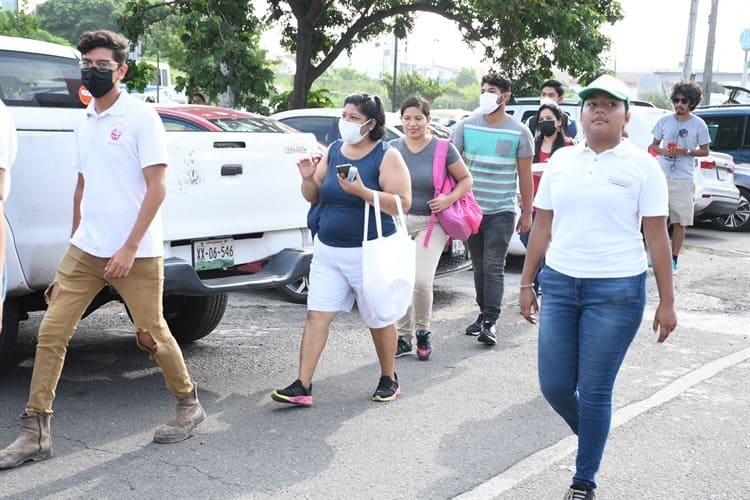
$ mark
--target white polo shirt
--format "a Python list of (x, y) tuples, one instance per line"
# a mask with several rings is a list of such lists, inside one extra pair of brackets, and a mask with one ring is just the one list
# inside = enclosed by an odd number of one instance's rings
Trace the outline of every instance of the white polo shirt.
[(614, 148), (597, 154), (583, 143), (558, 150), (546, 165), (534, 203), (537, 209), (553, 210), (552, 235), (546, 258), (546, 264), (561, 273), (576, 278), (606, 278), (635, 276), (647, 270), (647, 262), (640, 230), (642, 216), (668, 216), (668, 191), (665, 177), (657, 161), (646, 152), (641, 150), (626, 139)]
[(16, 157), (17, 147), (17, 138), (15, 125), (10, 113), (2, 101), (0, 99), (0, 169), (5, 170), (3, 199), (7, 201), (9, 195), (11, 182), (10, 175), (10, 169)]
[[(146, 192), (146, 184), (142, 169), (149, 166), (167, 163), (167, 150), (165, 129), (156, 111), (150, 106), (132, 97), (125, 92), (121, 92), (115, 104), (101, 114), (96, 113), (93, 101), (86, 110), (86, 115), (78, 125), (75, 135), (77, 149), (76, 168), (84, 177), (84, 192), (81, 204), (81, 222), (71, 240), (73, 245), (94, 256), (109, 258), (121, 248), (127, 239), (134, 225)], [(141, 241), (135, 257), (153, 257), (163, 255), (163, 233), (161, 215), (159, 211)]]

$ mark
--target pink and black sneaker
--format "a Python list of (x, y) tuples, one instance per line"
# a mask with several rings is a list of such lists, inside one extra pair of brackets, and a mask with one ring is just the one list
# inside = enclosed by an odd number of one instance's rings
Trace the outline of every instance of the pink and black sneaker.
[(429, 360), (432, 352), (430, 337), (431, 333), (432, 332), (420, 330), (418, 331), (416, 336), (417, 350), (417, 355), (418, 359), (424, 361)]
[(311, 393), (312, 386), (305, 388), (301, 381), (297, 379), (289, 386), (283, 389), (272, 391), (271, 398), (275, 401), (300, 406), (312, 406), (313, 400)]

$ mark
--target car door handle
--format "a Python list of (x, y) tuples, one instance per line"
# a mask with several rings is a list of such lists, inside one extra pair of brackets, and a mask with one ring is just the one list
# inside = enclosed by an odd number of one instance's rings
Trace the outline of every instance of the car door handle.
[(232, 164), (222, 165), (221, 170), (221, 176), (229, 176), (240, 175), (243, 173), (243, 169), (242, 165)]

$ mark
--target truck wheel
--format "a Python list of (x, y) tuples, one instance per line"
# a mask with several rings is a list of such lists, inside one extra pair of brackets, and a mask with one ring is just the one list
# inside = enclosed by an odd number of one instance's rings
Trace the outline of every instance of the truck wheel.
[(0, 333), (0, 373), (10, 367), (13, 358), (19, 326), (20, 317), (19, 312), (19, 302), (15, 299), (9, 298), (4, 301), (2, 321), (2, 330)]
[(739, 187), (740, 197), (740, 202), (736, 211), (729, 215), (717, 217), (711, 220), (713, 226), (721, 230), (733, 232), (745, 231), (750, 230), (750, 190)]
[(179, 344), (189, 343), (204, 337), (213, 331), (221, 320), (225, 312), (228, 300), (226, 292), (203, 296), (188, 296), (172, 295), (164, 297), (164, 316), (173, 336)]
[(293, 303), (300, 304), (306, 304), (309, 290), (309, 276), (305, 274), (305, 276), (297, 280), (282, 286), (275, 288), (279, 293), (288, 300)]

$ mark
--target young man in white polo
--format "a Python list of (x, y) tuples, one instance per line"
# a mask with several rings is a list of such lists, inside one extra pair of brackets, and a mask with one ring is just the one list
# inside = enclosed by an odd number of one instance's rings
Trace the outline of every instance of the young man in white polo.
[(652, 132), (654, 137), (652, 148), (660, 156), (658, 160), (667, 179), (669, 191), (669, 219), (672, 225), (672, 242), (673, 274), (678, 271), (678, 257), (683, 244), (687, 226), (693, 225), (694, 207), (693, 199), (695, 188), (693, 178), (695, 167), (694, 157), (706, 157), (709, 153), (710, 136), (705, 121), (691, 113), (701, 101), (702, 89), (694, 82), (679, 82), (673, 86), (671, 99), (676, 113), (661, 118), (655, 125)]
[(107, 283), (111, 284), (123, 299), (132, 315), (138, 346), (148, 352), (160, 366), (168, 389), (176, 398), (176, 414), (170, 421), (156, 429), (153, 440), (158, 443), (174, 443), (188, 438), (197, 424), (206, 418), (197, 396), (197, 390), (189, 375), (180, 349), (169, 330), (162, 313), (163, 243), (160, 208), (166, 192), (167, 147), (164, 127), (154, 109), (119, 90), (119, 85), (126, 74), (127, 40), (114, 32), (101, 30), (83, 34), (77, 47), (83, 56), (80, 62), (83, 84), (89, 92), (81, 92), (81, 97), (93, 97), (75, 133), (77, 181), (75, 192), (71, 244), (58, 268), (57, 276), (44, 295), (49, 305), (39, 331), (29, 399), (21, 419), (21, 436), (0, 453), (0, 469), (12, 468), (30, 460), (43, 460), (51, 456), (50, 420), (55, 392), (62, 370), (68, 343), (82, 315), (91, 301)]

